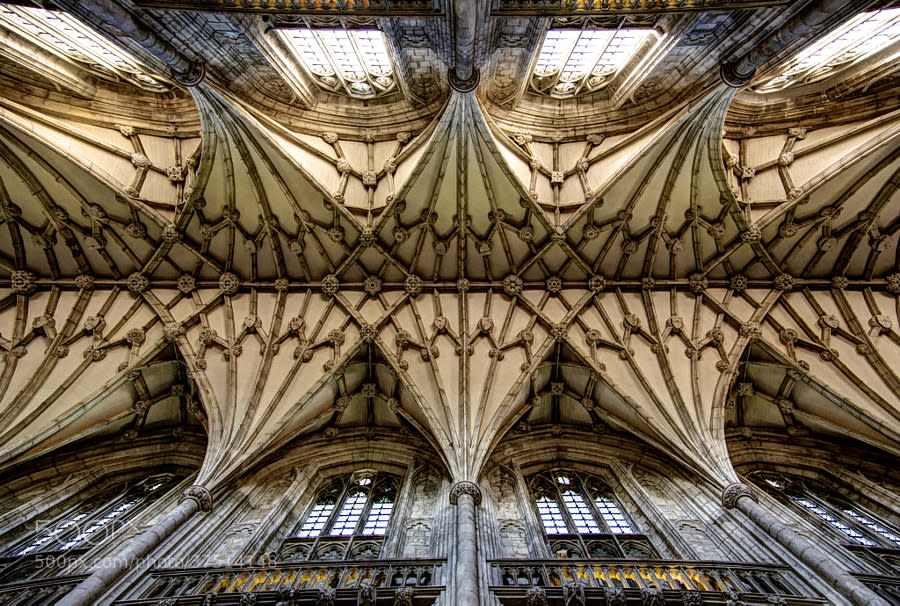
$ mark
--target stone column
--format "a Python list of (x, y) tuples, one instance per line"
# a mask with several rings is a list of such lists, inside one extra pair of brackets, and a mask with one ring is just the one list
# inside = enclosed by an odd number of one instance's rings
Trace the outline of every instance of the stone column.
[(181, 503), (160, 521), (142, 534), (134, 539), (121, 551), (109, 559), (108, 565), (95, 569), (92, 574), (59, 601), (55, 606), (93, 606), (99, 603), (97, 599), (128, 569), (157, 546), (168, 536), (198, 510), (209, 511), (213, 501), (208, 490), (202, 486), (194, 485), (183, 492)]
[(454, 38), (455, 46), (454, 65), (450, 69), (448, 74), (451, 87), (455, 90), (462, 92), (469, 92), (476, 87), (479, 77), (478, 71), (474, 64), (478, 2), (474, 0), (456, 0), (454, 4), (455, 34)]
[(744, 484), (736, 483), (725, 488), (722, 497), (723, 506), (727, 509), (736, 508), (745, 514), (795, 556), (825, 579), (854, 606), (889, 606), (886, 602), (843, 568), (822, 550), (799, 535), (791, 528), (777, 519), (773, 514), (758, 504), (757, 498), (750, 487)]
[(479, 606), (479, 601), (475, 507), (481, 503), (482, 498), (481, 491), (475, 483), (463, 481), (454, 485), (450, 493), (450, 503), (457, 506), (456, 533), (456, 566), (455, 570), (456, 606)]

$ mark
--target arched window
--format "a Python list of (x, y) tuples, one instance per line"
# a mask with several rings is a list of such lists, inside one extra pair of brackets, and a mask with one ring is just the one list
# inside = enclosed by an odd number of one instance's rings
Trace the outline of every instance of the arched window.
[(297, 27), (297, 23), (276, 30), (279, 38), (302, 65), (319, 87), (330, 92), (360, 99), (367, 99), (383, 96), (397, 90), (395, 75), (384, 34), (379, 29), (370, 29), (333, 27), (323, 28)]
[(616, 27), (595, 29), (591, 27), (577, 28), (551, 29), (547, 32), (530, 79), (530, 91), (557, 98), (569, 98), (582, 94), (594, 93), (610, 86), (622, 70), (638, 55), (644, 54), (658, 42), (660, 38), (657, 31), (645, 23), (643, 28)]
[(281, 554), (282, 559), (370, 559), (379, 557), (383, 538), (387, 532), (396, 499), (399, 482), (397, 476), (368, 470), (361, 470), (349, 475), (333, 479), (320, 491), (293, 537), (284, 542)]
[(900, 40), (900, 8), (894, 8), (865, 12), (854, 16), (828, 34), (822, 36), (769, 73), (761, 76), (761, 82), (753, 86), (753, 90), (762, 93), (776, 92), (792, 86), (814, 83), (830, 77), (882, 51), (888, 50)]
[(43, 565), (35, 567), (38, 558), (49, 553), (56, 555), (61, 553), (79, 554), (104, 542), (119, 530), (144, 508), (164, 494), (180, 479), (172, 474), (157, 474), (136, 482), (116, 483), (71, 507), (62, 513), (48, 520), (37, 519), (32, 522), (33, 530), (7, 547), (2, 554), (5, 558), (19, 559), (3, 569), (0, 575), (0, 582), (11, 582), (39, 576), (51, 576)]
[(529, 482), (537, 512), (550, 544), (551, 552), (561, 557), (619, 557), (642, 558), (654, 557), (655, 553), (646, 538), (639, 534), (634, 524), (627, 516), (609, 486), (600, 479), (588, 474), (579, 473), (569, 470), (558, 469), (533, 476)]
[(752, 476), (763, 488), (794, 508), (803, 512), (822, 525), (837, 533), (850, 544), (868, 547), (884, 547), (894, 549), (900, 548), (900, 530), (878, 516), (855, 503), (851, 503), (816, 484), (803, 479), (767, 472), (758, 472)]

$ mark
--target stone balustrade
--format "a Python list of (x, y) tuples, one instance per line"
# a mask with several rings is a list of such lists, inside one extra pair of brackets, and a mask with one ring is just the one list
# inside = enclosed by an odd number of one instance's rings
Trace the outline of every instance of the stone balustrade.
[(89, 575), (79, 575), (50, 578), (34, 579), (21, 582), (0, 585), (0, 606), (41, 606), (54, 604)]
[(868, 574), (854, 574), (854, 576), (875, 592), (885, 599), (891, 604), (900, 604), (900, 577), (893, 574), (889, 576), (874, 575)]
[(356, 604), (360, 595), (370, 591), (373, 586), (379, 602), (405, 604), (405, 600), (415, 598), (409, 604), (431, 604), (445, 588), (445, 562), (441, 560), (373, 560), (369, 561), (325, 561), (294, 563), (281, 563), (269, 566), (246, 566), (151, 570), (129, 593), (137, 598), (117, 601), (116, 606), (231, 604), (262, 604), (290, 603), (291, 596), (297, 604), (316, 603), (325, 595), (334, 604)]
[(728, 603), (805, 605), (827, 603), (823, 598), (802, 595), (804, 585), (789, 568), (780, 566), (713, 562), (646, 560), (558, 560), (491, 560), (490, 580), (492, 593), (504, 604), (520, 604), (524, 598), (529, 605), (542, 606), (561, 598), (568, 604), (587, 604), (594, 598), (608, 601), (599, 603), (630, 603), (631, 598), (646, 604), (724, 604)]

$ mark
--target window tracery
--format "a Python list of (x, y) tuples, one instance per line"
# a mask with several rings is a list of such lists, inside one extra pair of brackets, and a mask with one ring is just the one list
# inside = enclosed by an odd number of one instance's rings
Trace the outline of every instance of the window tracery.
[(399, 482), (397, 476), (368, 470), (361, 470), (352, 474), (333, 479), (320, 491), (293, 538), (286, 541), (282, 549), (282, 558), (287, 559), (370, 559), (379, 557), (381, 543), (388, 530), (397, 496)]
[(755, 478), (761, 481), (762, 486), (777, 497), (838, 533), (852, 544), (868, 547), (881, 547), (896, 548), (900, 547), (900, 531), (857, 504), (848, 502), (806, 481), (778, 474), (764, 472), (755, 474)]
[(637, 532), (608, 485), (597, 477), (568, 470), (554, 470), (533, 476), (529, 482), (531, 492), (538, 515), (550, 544), (551, 552), (562, 557), (615, 557), (646, 558), (654, 556), (654, 550), (645, 537)]
[(644, 46), (647, 41), (655, 42), (658, 38), (657, 32), (651, 28), (620, 27), (600, 29), (548, 29), (532, 74), (530, 85), (531, 91), (557, 98), (569, 98), (577, 95), (596, 92), (607, 87), (619, 73)]
[(361, 28), (347, 28), (345, 24), (332, 25), (327, 28), (316, 28), (305, 22), (306, 27), (281, 27), (275, 31), (319, 87), (327, 91), (361, 99), (375, 98), (393, 92), (396, 88), (396, 81), (384, 34), (370, 23)]
[(156, 474), (137, 482), (115, 483), (70, 507), (50, 520), (38, 518), (28, 524), (33, 530), (6, 546), (0, 556), (4, 560), (0, 569), (0, 584), (26, 580), (31, 578), (52, 576), (60, 568), (90, 549), (100, 545), (119, 533), (134, 517), (173, 487), (181, 478), (171, 474)]
[(0, 4), (0, 25), (40, 47), (68, 61), (73, 62), (106, 80), (117, 82), (126, 82), (152, 92), (163, 92), (170, 89), (168, 82), (145, 67), (129, 52), (108, 40), (65, 12), (31, 7)]
[(818, 82), (884, 49), (900, 40), (900, 7), (863, 13), (852, 18), (833, 32), (799, 53), (776, 69), (775, 73), (765, 78), (752, 88), (758, 93), (771, 93), (780, 91), (792, 86)]

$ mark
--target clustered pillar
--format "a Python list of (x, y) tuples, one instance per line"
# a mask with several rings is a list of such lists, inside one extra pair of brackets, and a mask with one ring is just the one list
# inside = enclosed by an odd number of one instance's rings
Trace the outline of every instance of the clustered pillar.
[(791, 528), (777, 519), (771, 512), (760, 506), (752, 489), (745, 484), (735, 483), (725, 488), (722, 497), (723, 506), (727, 509), (737, 508), (750, 518), (784, 547), (825, 579), (852, 604), (859, 606), (890, 606), (885, 601), (846, 571), (826, 553), (799, 535)]
[(97, 599), (128, 569), (144, 557), (198, 510), (209, 511), (212, 505), (212, 498), (209, 491), (204, 487), (196, 485), (190, 487), (183, 493), (181, 502), (161, 520), (152, 527), (130, 542), (121, 552), (110, 558), (106, 565), (96, 569), (89, 576), (58, 602), (56, 606), (93, 606), (98, 603)]
[(456, 553), (455, 583), (456, 589), (456, 606), (479, 606), (476, 528), (476, 506), (480, 505), (482, 498), (481, 491), (475, 483), (463, 481), (454, 485), (450, 493), (450, 503), (457, 506), (456, 529), (456, 536), (457, 540)]

